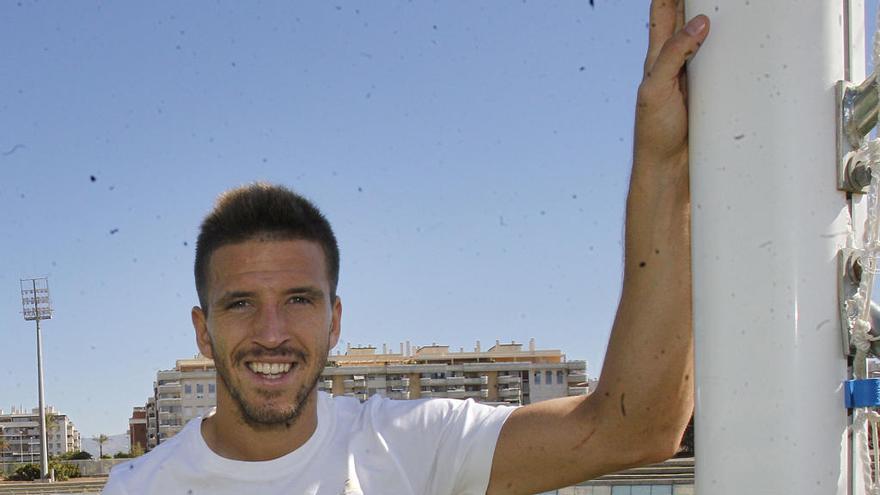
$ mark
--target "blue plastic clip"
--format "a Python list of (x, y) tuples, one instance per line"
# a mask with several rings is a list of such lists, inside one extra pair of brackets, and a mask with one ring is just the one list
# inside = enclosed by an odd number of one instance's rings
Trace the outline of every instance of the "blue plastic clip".
[(880, 406), (880, 379), (872, 378), (873, 379), (850, 380), (844, 382), (845, 404), (847, 408), (876, 407)]

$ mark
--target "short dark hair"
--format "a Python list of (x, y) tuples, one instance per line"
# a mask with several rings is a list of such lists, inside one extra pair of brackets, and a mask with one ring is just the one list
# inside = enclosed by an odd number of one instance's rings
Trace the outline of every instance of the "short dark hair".
[(218, 199), (213, 209), (203, 220), (197, 241), (194, 271), (197, 294), (203, 311), (208, 312), (207, 285), (209, 261), (214, 251), (223, 246), (247, 241), (265, 235), (280, 240), (304, 240), (316, 242), (320, 245), (324, 254), (331, 295), (331, 299), (335, 299), (338, 282), (340, 258), (337, 240), (327, 219), (314, 204), (300, 195), (283, 186), (259, 182), (226, 191)]

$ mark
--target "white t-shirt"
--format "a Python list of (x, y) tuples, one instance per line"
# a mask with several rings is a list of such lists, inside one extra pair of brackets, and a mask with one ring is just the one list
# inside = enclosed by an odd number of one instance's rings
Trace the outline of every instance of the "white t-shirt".
[(435, 399), (404, 401), (373, 397), (363, 404), (353, 398), (318, 393), (318, 425), (310, 439), (298, 449), (277, 459), (258, 462), (236, 461), (219, 456), (208, 447), (201, 434), (201, 417), (190, 421), (182, 431), (147, 454), (115, 467), (103, 491), (103, 495), (221, 495), (225, 494), (392, 495), (485, 495), (495, 447), (502, 425), (514, 408), (489, 406), (469, 400)]

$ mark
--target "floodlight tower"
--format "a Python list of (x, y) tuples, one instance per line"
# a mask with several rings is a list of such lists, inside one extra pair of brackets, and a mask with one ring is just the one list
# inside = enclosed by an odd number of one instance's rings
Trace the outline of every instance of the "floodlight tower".
[(48, 456), (46, 422), (44, 399), (44, 384), (42, 358), (42, 349), (40, 321), (52, 318), (52, 311), (47, 278), (36, 278), (32, 279), (20, 279), (20, 283), (24, 320), (29, 321), (35, 321), (36, 325), (37, 356), (39, 401), (39, 413), (41, 444), (41, 479), (46, 480), (48, 475)]

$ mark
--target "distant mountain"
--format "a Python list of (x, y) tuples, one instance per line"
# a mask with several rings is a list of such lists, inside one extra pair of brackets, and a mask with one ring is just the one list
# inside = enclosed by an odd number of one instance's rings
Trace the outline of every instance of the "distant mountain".
[[(119, 452), (129, 453), (130, 449), (130, 445), (129, 432), (115, 435), (108, 435), (109, 439), (103, 446), (103, 451), (105, 455), (113, 455)], [(82, 450), (91, 453), (95, 459), (99, 457), (99, 443), (92, 438), (82, 438)]]

